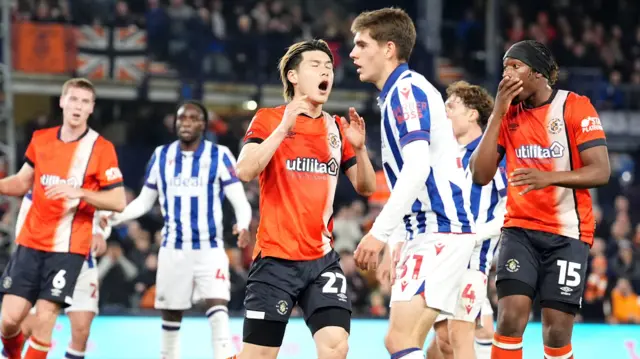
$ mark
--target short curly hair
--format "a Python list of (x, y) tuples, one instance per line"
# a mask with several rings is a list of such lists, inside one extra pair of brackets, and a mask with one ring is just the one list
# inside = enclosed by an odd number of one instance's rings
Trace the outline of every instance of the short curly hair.
[(490, 116), (493, 110), (494, 100), (492, 96), (483, 88), (481, 86), (473, 85), (465, 81), (458, 81), (449, 85), (446, 91), (448, 97), (455, 96), (459, 97), (465, 106), (470, 109), (475, 109), (479, 114), (477, 121), (481, 128), (484, 129), (487, 125)]

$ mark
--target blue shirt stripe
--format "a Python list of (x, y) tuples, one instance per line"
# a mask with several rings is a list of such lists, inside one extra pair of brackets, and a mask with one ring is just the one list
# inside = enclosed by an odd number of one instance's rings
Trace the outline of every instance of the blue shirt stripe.
[[(180, 196), (174, 196), (174, 219), (176, 227), (175, 232), (175, 242), (174, 249), (182, 249), (183, 239), (183, 227), (181, 218), (182, 210), (182, 202)], [(174, 174), (174, 178), (180, 177), (182, 173), (182, 154), (179, 145), (176, 154), (175, 161)]]
[(215, 146), (211, 146), (211, 152), (210, 156), (211, 160), (211, 164), (209, 168), (209, 182), (207, 188), (207, 214), (208, 224), (210, 236), (210, 243), (212, 248), (217, 247), (216, 237), (217, 231), (217, 227), (215, 222), (214, 211), (214, 202), (215, 198), (214, 189), (214, 185), (216, 178), (218, 170), (219, 154), (218, 147), (214, 145)]
[[(162, 147), (160, 152), (160, 156), (158, 164), (158, 171), (160, 179), (161, 185), (161, 189), (165, 194), (167, 191), (167, 180), (166, 176), (167, 162), (167, 153), (169, 149), (170, 145), (166, 145)], [(169, 220), (168, 203), (168, 198), (165, 197), (163, 202), (164, 224), (165, 222), (164, 238), (162, 246), (166, 246), (168, 238), (168, 228), (166, 228)]]

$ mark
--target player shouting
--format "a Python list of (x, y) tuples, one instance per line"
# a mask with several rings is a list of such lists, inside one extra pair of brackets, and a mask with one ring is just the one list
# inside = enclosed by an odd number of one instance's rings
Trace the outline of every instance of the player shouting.
[(179, 333), (183, 312), (192, 307), (192, 297), (204, 299), (209, 308), (206, 312), (212, 331), (212, 341), (215, 358), (225, 358), (233, 354), (227, 306), (230, 297), (229, 260), (224, 249), (222, 239), (222, 200), (226, 194), (234, 208), (239, 232), (239, 244), (242, 248), (248, 243), (251, 209), (242, 186), (235, 174), (235, 159), (228, 148), (204, 139), (209, 114), (203, 105), (193, 100), (180, 105), (176, 114), (176, 129), (179, 139), (172, 143), (158, 147), (154, 152), (147, 169), (145, 184), (137, 198), (129, 204), (123, 212), (114, 216), (112, 220), (113, 225), (137, 218), (149, 211), (158, 199), (164, 219), (163, 239), (158, 257), (155, 308), (162, 311), (162, 359), (180, 359), (180, 342)]
[(605, 136), (598, 114), (587, 98), (568, 91), (552, 89), (558, 74), (558, 68), (548, 48), (539, 42), (526, 40), (516, 43), (506, 53), (503, 60), (503, 78), (499, 85), (494, 109), (484, 136), (470, 161), (474, 182), (484, 186), (491, 181), (502, 157), (506, 155), (506, 166), (509, 178), (507, 210), (497, 263), (498, 323), (492, 350), (492, 359), (522, 358), (522, 338), (528, 319), (534, 296), (538, 296), (542, 309), (543, 335), (545, 358), (572, 358), (571, 338), (574, 318), (579, 309), (584, 288), (589, 248), (593, 241), (595, 223), (592, 208), (592, 202), (588, 189), (607, 184), (610, 174), (610, 169)]
[[(91, 251), (84, 263), (73, 292), (73, 304), (65, 309), (71, 325), (71, 340), (64, 357), (68, 359), (84, 359), (92, 321), (99, 312), (99, 294), (98, 271), (96, 257), (102, 255), (106, 249), (106, 239), (110, 236), (111, 228), (106, 222), (99, 223), (101, 217), (110, 215), (109, 211), (96, 211), (94, 215), (93, 232), (93, 243)], [(32, 193), (28, 192), (22, 201), (16, 225), (16, 233), (18, 236), (28, 212), (32, 204)], [(25, 338), (30, 337), (34, 328), (36, 311), (34, 306), (23, 323), (22, 331)], [(4, 349), (1, 358), (6, 359), (8, 355)]]
[(33, 189), (33, 202), (17, 239), (17, 246), (2, 276), (2, 321), (1, 326), (2, 340), (9, 359), (20, 359), (24, 340), (20, 325), (35, 303), (36, 316), (25, 359), (45, 359), (50, 346), (51, 336), (59, 311), (73, 304), (72, 297), (78, 276), (91, 247), (94, 213), (96, 209), (120, 212), (124, 209), (126, 202), (122, 179), (113, 145), (88, 126), (87, 121), (94, 108), (95, 92), (93, 85), (86, 79), (71, 79), (64, 84), (60, 101), (63, 114), (63, 126), (36, 131), (26, 151), (25, 163), (19, 172), (0, 181), (0, 195), (24, 196), (29, 190)]
[(332, 248), (332, 216), (334, 196), (340, 170), (345, 173), (359, 194), (368, 195), (374, 192), (376, 185), (375, 174), (365, 146), (365, 123), (352, 107), (349, 112), (350, 122), (343, 118), (334, 117), (322, 111), (322, 105), (327, 101), (333, 85), (333, 56), (327, 44), (320, 40), (298, 42), (291, 46), (281, 60), (279, 67), (287, 106), (259, 109), (248, 129), (237, 166), (238, 176), (245, 182), (259, 176), (260, 186), (260, 219), (253, 263), (249, 273), (245, 299), (244, 344), (242, 351), (237, 357), (244, 359), (275, 359), (281, 346), (289, 316), (296, 303), (303, 310), (305, 320), (313, 336), (319, 359), (345, 359), (348, 351), (348, 336), (350, 329), (351, 305), (346, 292), (347, 282), (339, 264), (339, 256)]
[[(465, 358), (489, 359), (491, 354), (491, 342), (493, 335), (493, 313), (487, 295), (487, 276), (490, 270), (504, 220), (506, 201), (506, 175), (503, 160), (490, 183), (485, 186), (474, 184), (468, 171), (469, 159), (481, 140), (482, 134), (493, 108), (493, 98), (482, 88), (460, 80), (447, 88), (448, 97), (445, 103), (447, 115), (452, 124), (455, 136), (459, 145), (459, 156), (460, 162), (466, 173), (467, 185), (471, 192), (471, 211), (475, 220), (477, 239), (471, 259), (463, 280), (457, 306), (454, 315), (441, 315), (437, 318), (435, 326), (436, 336), (432, 342), (427, 353), (429, 357), (448, 359), (461, 352), (467, 353)], [(476, 321), (480, 315), (480, 325), (476, 330)], [(474, 335), (476, 340), (474, 357)]]
[(361, 268), (376, 269), (379, 254), (399, 223), (404, 220), (407, 240), (401, 253), (396, 249), (395, 258), (398, 274), (392, 287), (390, 321), (385, 344), (393, 359), (425, 358), (421, 349), (427, 334), (439, 313), (454, 313), (461, 283), (475, 243), (473, 220), (470, 212), (469, 191), (462, 168), (457, 163), (458, 146), (440, 94), (423, 76), (409, 69), (407, 62), (415, 44), (416, 34), (412, 19), (402, 10), (393, 7), (359, 14), (352, 24), (355, 45), (351, 53), (361, 81), (372, 83), (380, 90), (379, 103), (382, 119), (382, 157), (384, 171), (391, 191), (391, 196), (374, 223), (372, 229), (361, 241), (355, 253), (355, 259)]

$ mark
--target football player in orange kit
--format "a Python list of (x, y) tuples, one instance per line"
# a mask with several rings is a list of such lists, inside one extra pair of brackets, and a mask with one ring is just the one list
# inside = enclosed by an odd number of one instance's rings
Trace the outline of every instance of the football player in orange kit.
[(339, 174), (343, 171), (361, 195), (371, 195), (376, 189), (376, 177), (365, 146), (365, 123), (352, 107), (349, 114), (350, 122), (322, 111), (322, 106), (328, 99), (333, 83), (333, 56), (326, 43), (320, 39), (293, 44), (282, 58), (279, 68), (288, 105), (259, 110), (248, 128), (237, 165), (237, 176), (245, 182), (259, 176), (260, 186), (260, 220), (254, 254), (254, 261), (249, 273), (245, 303), (244, 346), (236, 358), (249, 359), (275, 359), (281, 346), (289, 316), (296, 303), (303, 310), (305, 320), (313, 336), (319, 359), (343, 359), (347, 356), (351, 313), (351, 304), (346, 293), (347, 283), (339, 263), (339, 255), (332, 249), (333, 201)]
[(33, 190), (33, 203), (25, 218), (23, 226), (16, 240), (17, 246), (1, 278), (2, 308), (0, 329), (5, 350), (9, 359), (20, 359), (24, 339), (20, 325), (34, 304), (36, 308), (36, 316), (25, 359), (45, 359), (49, 350), (52, 332), (59, 312), (72, 304), (72, 297), (76, 282), (86, 257), (91, 249), (94, 213), (96, 209), (120, 212), (126, 207), (126, 201), (122, 178), (113, 144), (88, 127), (87, 121), (94, 108), (96, 90), (87, 79), (71, 79), (64, 84), (60, 100), (63, 116), (63, 126), (40, 130), (34, 133), (25, 155), (25, 163), (18, 173), (0, 180), (0, 195), (24, 196), (29, 190)]
[(588, 98), (572, 92), (551, 88), (557, 79), (558, 67), (549, 49), (539, 42), (528, 40), (516, 43), (506, 53), (503, 60), (503, 78), (499, 86), (494, 109), (483, 137), (470, 162), (474, 182), (484, 185), (491, 181), (502, 157), (506, 155), (506, 169), (509, 178), (507, 208), (497, 263), (498, 321), (492, 351), (492, 359), (522, 359), (522, 338), (535, 295), (539, 297), (542, 310), (543, 336), (545, 358), (573, 359), (571, 339), (575, 314), (579, 311), (585, 284), (589, 248), (593, 241), (595, 223), (589, 189), (606, 184), (611, 174), (605, 135), (598, 115)]

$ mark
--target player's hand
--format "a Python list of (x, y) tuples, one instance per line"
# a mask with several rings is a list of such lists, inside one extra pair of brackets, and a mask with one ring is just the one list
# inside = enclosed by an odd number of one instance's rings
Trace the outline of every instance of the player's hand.
[(400, 261), (401, 256), (402, 248), (405, 242), (403, 241), (398, 243), (397, 243), (395, 247), (392, 251), (392, 258), (390, 274), (390, 282), (391, 286), (393, 286), (395, 282), (396, 278), (396, 269)]
[(46, 197), (52, 200), (65, 199), (69, 200), (80, 199), (83, 195), (82, 189), (73, 187), (66, 184), (58, 184), (51, 186), (47, 187), (45, 193)]
[(504, 76), (499, 84), (495, 102), (495, 106), (494, 108), (499, 110), (502, 115), (506, 114), (515, 97), (523, 91), (523, 83), (520, 79), (508, 76)]
[(281, 125), (284, 130), (289, 131), (291, 130), (296, 122), (297, 117), (302, 114), (310, 112), (311, 108), (309, 103), (307, 100), (309, 96), (305, 95), (297, 99), (290, 102), (285, 108), (284, 114), (280, 125)]
[(378, 266), (380, 253), (385, 248), (386, 244), (376, 238), (370, 233), (369, 233), (363, 237), (354, 253), (355, 260), (358, 267), (364, 270), (376, 270)]
[(349, 110), (349, 121), (347, 121), (345, 117), (341, 117), (341, 122), (345, 137), (349, 142), (354, 149), (358, 150), (363, 148), (365, 144), (366, 130), (364, 119), (356, 112), (355, 108), (351, 107)]
[(105, 238), (100, 234), (94, 234), (93, 237), (91, 250), (97, 257), (101, 256), (106, 252), (107, 246)]
[(509, 179), (510, 185), (515, 187), (524, 186), (528, 186), (518, 194), (523, 195), (533, 190), (537, 190), (545, 188), (551, 185), (553, 181), (552, 172), (547, 172), (532, 168), (517, 168), (511, 175)]
[(238, 238), (237, 244), (239, 248), (244, 248), (248, 246), (250, 242), (250, 234), (248, 230), (246, 229), (238, 230), (238, 229), (237, 225), (233, 225), (233, 234), (237, 236)]

